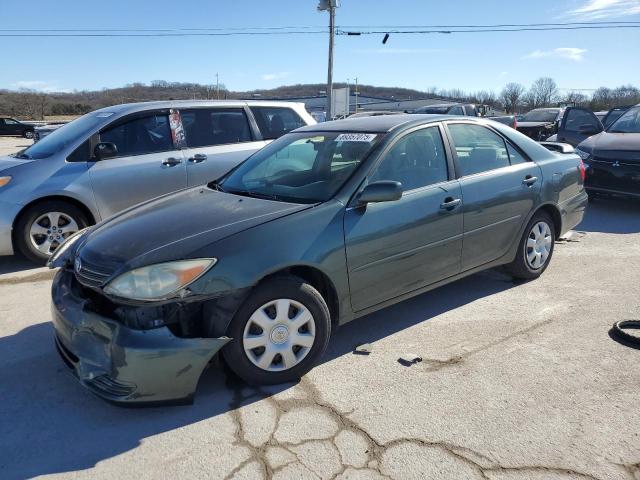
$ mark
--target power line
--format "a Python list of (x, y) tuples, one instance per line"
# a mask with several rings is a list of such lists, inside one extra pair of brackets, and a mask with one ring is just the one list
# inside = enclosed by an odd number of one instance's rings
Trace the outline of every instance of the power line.
[(543, 27), (539, 28), (535, 27), (527, 28), (484, 28), (440, 30), (392, 30), (388, 29), (363, 31), (349, 31), (340, 29), (336, 31), (336, 35), (358, 36), (363, 35), (406, 34), (443, 34), (466, 33), (487, 33), (510, 32), (541, 31), (585, 30), (604, 29), (635, 29), (640, 28), (640, 24), (636, 25), (599, 26), (573, 26)]

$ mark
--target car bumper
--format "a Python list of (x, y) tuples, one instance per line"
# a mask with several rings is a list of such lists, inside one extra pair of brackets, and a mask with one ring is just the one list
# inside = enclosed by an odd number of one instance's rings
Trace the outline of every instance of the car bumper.
[(56, 347), (62, 358), (83, 386), (103, 399), (114, 403), (132, 405), (167, 404), (188, 404), (192, 402), (200, 376), (213, 357), (230, 339), (225, 337), (219, 338), (178, 338), (166, 327), (143, 331), (128, 328), (116, 321), (90, 311), (86, 308), (87, 300), (74, 293), (72, 272), (60, 270), (53, 280), (51, 307)]
[(22, 207), (21, 205), (0, 201), (0, 256), (13, 255), (14, 252), (12, 238), (12, 232), (14, 221), (19, 212)]
[(588, 203), (588, 196), (585, 189), (578, 194), (566, 200), (559, 205), (562, 219), (562, 230), (559, 235), (563, 235), (567, 232), (575, 227), (582, 222)]

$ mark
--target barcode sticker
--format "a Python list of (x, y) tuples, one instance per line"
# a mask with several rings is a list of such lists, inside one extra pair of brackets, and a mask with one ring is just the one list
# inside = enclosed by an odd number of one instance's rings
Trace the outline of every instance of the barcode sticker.
[(377, 134), (355, 133), (344, 133), (337, 136), (335, 140), (337, 142), (364, 142), (368, 143), (373, 141), (376, 138)]

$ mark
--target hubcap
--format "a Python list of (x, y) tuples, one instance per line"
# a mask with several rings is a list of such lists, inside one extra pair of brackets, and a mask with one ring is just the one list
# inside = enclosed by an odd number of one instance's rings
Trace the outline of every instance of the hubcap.
[(315, 321), (308, 309), (302, 303), (289, 299), (277, 299), (264, 304), (251, 315), (245, 327), (243, 337), (243, 344), (244, 352), (252, 363), (263, 370), (270, 371), (278, 371), (287, 370), (298, 364), (307, 356), (315, 341)]
[(73, 218), (66, 214), (61, 212), (49, 212), (42, 215), (35, 220), (31, 226), (30, 231), (30, 240), (32, 244), (37, 250), (46, 255), (51, 255), (59, 245), (63, 243), (68, 237), (79, 230), (78, 224)]
[(551, 251), (553, 241), (551, 229), (546, 222), (539, 222), (534, 225), (529, 234), (525, 247), (525, 257), (530, 268), (535, 269), (539, 269), (545, 265)]

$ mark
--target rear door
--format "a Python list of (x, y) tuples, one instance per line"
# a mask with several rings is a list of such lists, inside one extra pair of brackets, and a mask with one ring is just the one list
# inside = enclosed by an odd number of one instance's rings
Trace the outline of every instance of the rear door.
[(576, 146), (585, 139), (591, 136), (602, 132), (604, 129), (603, 125), (593, 112), (587, 109), (579, 107), (570, 107), (565, 109), (557, 134), (557, 141), (570, 144)]
[(474, 123), (448, 122), (447, 128), (456, 160), (456, 167), (460, 180), (462, 190), (464, 223), (464, 233), (462, 255), (462, 271), (468, 270), (495, 260), (505, 254), (514, 241), (522, 225), (535, 203), (542, 182), (541, 171), (538, 165), (526, 158), (522, 152), (496, 132), (488, 127)]
[(14, 119), (9, 118), (5, 118), (4, 121), (5, 124), (4, 129), (4, 135), (21, 135), (23, 131), (24, 127), (21, 123)]
[(187, 147), (185, 151), (186, 159), (187, 182), (190, 187), (205, 184), (218, 178), (226, 173), (265, 145), (251, 125), (245, 107), (204, 107), (203, 108), (181, 109), (180, 114)]
[(178, 190), (186, 187), (186, 174), (185, 163), (181, 151), (175, 147), (169, 121), (169, 110), (136, 114), (116, 121), (101, 131), (97, 141), (114, 143), (119, 151), (117, 157), (89, 163), (89, 173), (97, 206), (103, 219), (108, 217), (128, 207), (158, 196)]
[(398, 139), (387, 151), (378, 165), (368, 177), (367, 182), (389, 180), (402, 182), (404, 191), (401, 200), (350, 207), (345, 211), (344, 228), (352, 307), (356, 312), (456, 274), (460, 271), (460, 259), (462, 244), (462, 217), (460, 184), (454, 177), (443, 140), (442, 131), (438, 125), (412, 131)]

